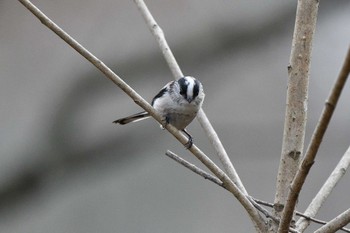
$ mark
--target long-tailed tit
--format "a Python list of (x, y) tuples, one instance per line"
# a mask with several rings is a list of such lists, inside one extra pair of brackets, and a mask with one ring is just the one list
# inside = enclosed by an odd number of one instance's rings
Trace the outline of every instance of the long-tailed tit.
[[(164, 119), (166, 124), (170, 123), (172, 125), (183, 132), (188, 136), (188, 141), (185, 147), (189, 148), (193, 145), (192, 136), (184, 129), (190, 124), (197, 114), (202, 105), (205, 96), (202, 84), (194, 78), (190, 76), (185, 76), (176, 81), (172, 81), (165, 85), (156, 96), (152, 99), (152, 105)], [(115, 121), (112, 123), (117, 123), (122, 125), (138, 121), (149, 118), (151, 116), (146, 112), (144, 111)]]

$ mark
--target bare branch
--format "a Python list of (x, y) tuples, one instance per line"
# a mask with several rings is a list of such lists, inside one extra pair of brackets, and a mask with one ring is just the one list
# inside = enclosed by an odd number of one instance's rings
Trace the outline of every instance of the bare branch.
[(217, 177), (223, 182), (223, 187), (233, 194), (246, 210), (253, 223), (255, 227), (258, 232), (265, 232), (265, 224), (262, 218), (247, 197), (245, 193), (243, 193), (223, 171), (203, 153), (200, 149), (193, 145), (189, 150)]
[[(260, 205), (258, 204), (262, 204), (266, 205), (266, 202), (261, 201), (254, 198), (250, 196), (248, 196), (250, 200), (255, 207), (256, 208), (266, 216), (266, 218), (270, 218), (271, 219), (277, 224), (279, 224), (280, 220), (280, 219), (276, 217), (267, 210)], [(294, 229), (290, 227), (289, 230), (289, 232), (296, 233), (301, 233), (295, 229)], [(270, 204), (266, 206), (273, 207), (273, 204), (267, 203)]]
[[(157, 23), (146, 5), (143, 0), (134, 0), (134, 1), (145, 20), (150, 30), (156, 39), (166, 61), (175, 79), (178, 79), (183, 76), (183, 74), (165, 38), (163, 31)], [(205, 132), (215, 151), (220, 160), (223, 165), (224, 169), (233, 182), (247, 195), (247, 192), (225, 150), (217, 134), (211, 124), (206, 115), (201, 108), (197, 115), (197, 119)]]
[(207, 179), (220, 186), (223, 187), (223, 183), (221, 180), (214, 176), (201, 169), (182, 158), (169, 150), (165, 153), (165, 154), (174, 160), (192, 171), (197, 174), (201, 176), (205, 179)]
[[(250, 196), (249, 197), (249, 198), (253, 205), (268, 218), (272, 219), (276, 224), (279, 224), (280, 220), (280, 219), (271, 214), (270, 212), (265, 209), (260, 205), (259, 204), (257, 200), (256, 202), (256, 199)], [(294, 229), (290, 227), (289, 230), (289, 232), (296, 233), (301, 233), (295, 229)], [(268, 205), (271, 207), (273, 207), (273, 204), (270, 204), (272, 205)]]
[(134, 1), (145, 20), (148, 26), (152, 33), (155, 37), (162, 52), (165, 59), (168, 64), (171, 71), (176, 80), (184, 76), (171, 50), (165, 38), (163, 31), (159, 25), (157, 23), (153, 17), (147, 6), (144, 1), (142, 1), (134, 0)]
[(309, 217), (307, 218), (301, 218), (297, 221), (296, 225), (298, 230), (302, 232), (306, 229), (310, 222), (308, 218), (316, 216), (317, 213), (334, 188), (342, 177), (343, 177), (350, 164), (350, 147), (349, 147), (329, 177), (310, 204), (304, 214)]
[(344, 226), (350, 223), (350, 209), (347, 210), (330, 221), (328, 223), (317, 230), (316, 229), (315, 233), (331, 233), (335, 232), (340, 229)]
[(305, 156), (297, 173), (293, 180), (288, 196), (286, 205), (281, 220), (281, 228), (279, 233), (285, 232), (282, 227), (285, 227), (285, 225), (289, 225), (300, 191), (311, 168), (314, 162), (316, 155), (333, 113), (348, 76), (350, 72), (350, 47), (349, 49), (346, 58), (340, 73), (337, 79), (325, 104), (323, 111), (317, 124), (313, 134), (309, 145), (306, 151)]
[[(257, 211), (247, 195), (242, 192), (232, 181), (219, 167), (206, 156), (198, 148), (194, 147), (195, 151), (193, 153), (212, 173), (222, 181), (222, 187), (224, 188), (234, 195), (237, 199), (247, 211), (255, 227), (258, 232), (266, 232), (266, 227), (264, 221)], [(167, 155), (172, 154), (169, 150)], [(193, 146), (190, 148), (192, 153)], [(201, 170), (198, 167), (197, 170)]]
[[(313, 222), (324, 225), (328, 223), (327, 222), (322, 220), (317, 219), (313, 217), (310, 217), (298, 211), (295, 211), (296, 215), (306, 219)], [(273, 208), (273, 206), (274, 204), (264, 201), (254, 198), (255, 202), (261, 205), (267, 206)], [(350, 229), (342, 227), (340, 230), (350, 233)], [(302, 232), (298, 230), (300, 229), (295, 229), (300, 232)]]
[[(249, 197), (249, 198), (252, 203), (255, 207), (256, 208), (266, 216), (266, 218), (270, 218), (277, 223), (279, 223), (279, 219), (271, 214), (271, 213), (264, 208), (260, 205), (259, 204), (256, 200), (256, 199), (250, 196)], [(292, 232), (295, 230), (291, 230)]]
[[(318, 5), (318, 1), (314, 0), (299, 0), (297, 6), (296, 18), (289, 65), (288, 68), (288, 85), (284, 128), (282, 148), (281, 156), (276, 185), (276, 191), (274, 203), (274, 207), (275, 215), (280, 217), (287, 199), (288, 192), (290, 184), (297, 171), (304, 145), (305, 129), (306, 125), (309, 75), (312, 47), (312, 42), (316, 24)], [(285, 220), (281, 221), (282, 227), (278, 232), (287, 232), (292, 215), (288, 211), (288, 218), (284, 217)], [(272, 231), (276, 231), (277, 226), (275, 224)]]
[(217, 134), (209, 120), (206, 115), (202, 108), (200, 109), (197, 115), (197, 119), (206, 134), (216, 153), (223, 167), (227, 174), (230, 178), (242, 191), (244, 193), (248, 195), (248, 193), (245, 188), (242, 182), (231, 161)]

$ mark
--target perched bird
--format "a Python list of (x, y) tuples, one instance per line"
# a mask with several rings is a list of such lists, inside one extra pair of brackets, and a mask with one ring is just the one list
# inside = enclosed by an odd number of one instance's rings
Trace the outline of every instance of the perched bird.
[[(186, 145), (188, 149), (193, 145), (192, 136), (184, 129), (190, 124), (197, 114), (202, 105), (205, 95), (203, 91), (203, 87), (201, 83), (193, 77), (189, 76), (185, 76), (176, 81), (172, 81), (165, 85), (156, 96), (152, 99), (152, 105), (155, 109), (164, 119), (166, 124), (170, 124), (185, 133), (188, 137), (188, 141)], [(122, 125), (142, 120), (150, 117), (150, 115), (145, 111), (123, 118), (117, 120), (113, 122)]]

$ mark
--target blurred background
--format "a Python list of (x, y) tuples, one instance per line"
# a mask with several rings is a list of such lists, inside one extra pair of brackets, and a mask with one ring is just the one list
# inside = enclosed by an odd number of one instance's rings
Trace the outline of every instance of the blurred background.
[[(254, 232), (253, 227), (247, 215), (236, 199), (226, 191), (192, 173), (165, 156), (165, 151), (169, 149), (201, 167), (199, 162), (153, 120), (122, 126), (111, 124), (114, 120), (142, 110), (117, 87), (43, 25), (17, 1), (0, 1), (0, 226), (0, 231), (10, 233), (60, 233), (121, 232), (125, 233), (146, 232), (190, 232), (195, 233), (224, 232)], [(274, 198), (275, 182), (280, 156), (286, 96), (287, 72), (297, 1), (270, 0), (266, 1), (167, 1), (155, 0), (146, 2), (161, 27), (184, 73), (199, 78), (205, 87), (206, 99), (203, 107), (221, 139), (249, 193), (257, 198), (272, 202)], [(149, 101), (165, 84), (173, 78), (153, 38), (136, 7), (132, 1), (90, 0), (66, 0), (54, 1), (34, 0), (38, 7), (59, 25), (104, 62)], [(343, 62), (350, 40), (350, 2), (346, 0), (321, 1), (313, 49), (306, 142), (307, 143), (323, 107), (324, 102)], [(312, 170), (301, 193), (298, 210), (303, 211), (349, 146), (349, 107), (350, 89), (348, 84), (343, 93)], [(317, 217), (328, 221), (349, 207), (350, 199), (349, 191), (350, 177), (346, 174), (331, 195)], [(189, 128), (195, 143), (215, 161), (216, 157), (196, 120)], [(317, 228), (314, 223), (308, 232)]]

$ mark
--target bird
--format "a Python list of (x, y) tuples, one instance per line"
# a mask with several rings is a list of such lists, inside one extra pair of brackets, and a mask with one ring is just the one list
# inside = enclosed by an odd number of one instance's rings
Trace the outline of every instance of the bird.
[[(187, 135), (188, 141), (185, 145), (188, 150), (193, 146), (193, 138), (185, 129), (193, 120), (202, 106), (205, 96), (201, 82), (191, 76), (184, 76), (177, 80), (172, 81), (166, 84), (152, 100), (151, 104), (156, 111), (161, 115), (165, 122), (165, 124), (170, 124)], [(122, 125), (146, 119), (150, 117), (149, 112), (144, 111), (113, 121), (114, 123)]]

